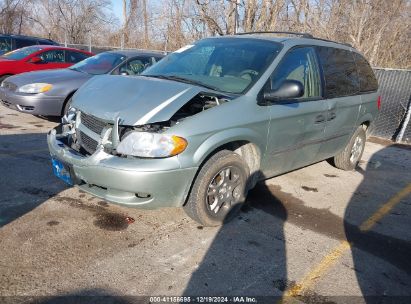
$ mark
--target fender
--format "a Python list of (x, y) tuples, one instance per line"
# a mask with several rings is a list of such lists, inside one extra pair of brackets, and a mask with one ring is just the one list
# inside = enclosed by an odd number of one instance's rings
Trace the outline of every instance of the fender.
[(215, 150), (220, 147), (231, 142), (238, 141), (246, 141), (255, 144), (259, 150), (260, 156), (264, 152), (266, 147), (264, 143), (265, 143), (266, 139), (266, 135), (263, 136), (255, 131), (251, 129), (247, 128), (234, 128), (230, 129), (224, 130), (213, 135), (206, 139), (198, 148), (194, 154), (193, 159), (193, 163), (200, 164)]
[(357, 125), (359, 125), (363, 124), (363, 123), (368, 121), (369, 122), (373, 122), (374, 118), (372, 114), (371, 113), (367, 113), (363, 115), (362, 116), (360, 112), (360, 115), (357, 121)]

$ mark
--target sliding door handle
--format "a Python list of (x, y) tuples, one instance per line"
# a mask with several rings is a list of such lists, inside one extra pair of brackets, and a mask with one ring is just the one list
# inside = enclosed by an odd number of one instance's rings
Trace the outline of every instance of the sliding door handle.
[(328, 116), (327, 120), (330, 121), (336, 118), (336, 113), (334, 112), (330, 112), (329, 114), (328, 112)]
[(326, 118), (325, 120), (325, 115), (321, 114), (317, 116), (316, 115), (315, 122), (313, 123), (318, 124), (325, 122)]

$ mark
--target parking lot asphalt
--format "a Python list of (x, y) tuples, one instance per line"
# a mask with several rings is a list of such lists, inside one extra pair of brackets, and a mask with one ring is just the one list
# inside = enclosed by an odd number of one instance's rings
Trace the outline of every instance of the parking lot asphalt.
[(358, 170), (349, 172), (339, 170), (324, 161), (260, 183), (250, 192), (246, 203), (238, 217), (233, 221), (221, 227), (209, 228), (199, 226), (179, 208), (152, 210), (131, 209), (113, 205), (68, 186), (53, 176), (46, 144), (46, 132), (56, 125), (55, 121), (15, 112), (0, 105), (0, 296), (54, 297), (68, 295), (132, 296), (187, 295), (287, 296), (285, 300), (312, 303), (344, 303), (350, 300), (362, 303), (396, 296), (395, 301), (409, 301), (411, 297), (411, 146), (394, 145), (375, 139), (369, 140)]

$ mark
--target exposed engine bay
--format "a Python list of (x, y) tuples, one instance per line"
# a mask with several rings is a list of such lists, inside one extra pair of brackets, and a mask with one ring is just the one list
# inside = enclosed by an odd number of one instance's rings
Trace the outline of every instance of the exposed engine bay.
[(160, 133), (190, 117), (209, 109), (220, 105), (231, 100), (231, 97), (206, 93), (199, 93), (179, 109), (169, 120), (137, 126), (125, 126), (121, 125), (121, 116), (114, 124), (105, 122), (96, 117), (77, 111), (71, 111), (63, 118), (61, 126), (61, 133), (59, 134), (64, 142), (73, 149), (83, 155), (91, 155), (99, 146), (103, 146), (106, 152), (112, 154), (117, 155), (116, 148), (118, 144), (129, 132), (136, 131), (155, 133)]

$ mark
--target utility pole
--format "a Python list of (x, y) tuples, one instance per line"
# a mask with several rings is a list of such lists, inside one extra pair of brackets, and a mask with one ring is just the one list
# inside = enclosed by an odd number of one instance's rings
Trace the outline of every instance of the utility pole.
[(92, 35), (91, 37), (92, 33), (90, 29), (89, 31), (89, 52), (93, 51), (92, 50)]
[(237, 28), (238, 20), (238, 0), (235, 0), (235, 13), (234, 28), (234, 34), (237, 34), (237, 30), (238, 26)]

